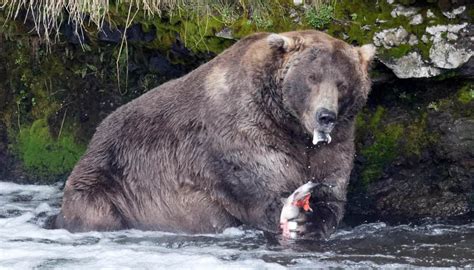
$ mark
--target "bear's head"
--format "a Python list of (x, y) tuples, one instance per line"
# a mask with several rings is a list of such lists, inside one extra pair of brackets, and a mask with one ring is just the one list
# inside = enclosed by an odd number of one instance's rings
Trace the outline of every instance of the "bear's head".
[(297, 119), (307, 132), (313, 135), (313, 145), (322, 142), (331, 143), (331, 132), (339, 122), (352, 120), (365, 103), (370, 89), (370, 81), (368, 77), (368, 67), (375, 53), (375, 48), (371, 45), (366, 45), (359, 47), (355, 47), (321, 32), (311, 30), (268, 35), (266, 41), (269, 46), (281, 59), (276, 80), (285, 110)]

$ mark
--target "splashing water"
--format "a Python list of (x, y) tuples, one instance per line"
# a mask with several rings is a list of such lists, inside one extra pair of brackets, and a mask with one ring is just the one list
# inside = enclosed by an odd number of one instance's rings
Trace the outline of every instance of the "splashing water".
[(448, 266), (474, 268), (474, 223), (463, 225), (430, 224), (419, 226), (402, 225), (398, 226), (389, 226), (384, 223), (365, 224), (352, 228), (339, 230), (327, 241), (304, 240), (288, 243), (284, 243), (267, 237), (260, 231), (238, 228), (227, 229), (224, 233), (213, 235), (191, 235), (129, 230), (114, 232), (94, 232), (73, 234), (63, 230), (50, 230), (42, 228), (49, 216), (58, 213), (62, 194), (60, 186), (20, 185), (0, 181), (0, 269), (175, 269), (276, 269), (295, 268), (299, 269), (316, 268), (381, 268), (450, 267)]

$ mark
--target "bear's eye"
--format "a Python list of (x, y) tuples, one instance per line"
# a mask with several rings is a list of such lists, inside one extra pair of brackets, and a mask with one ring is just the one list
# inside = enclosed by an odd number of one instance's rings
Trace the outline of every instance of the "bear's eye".
[(317, 82), (317, 78), (315, 74), (310, 74), (308, 77), (308, 82), (314, 84), (318, 83)]
[(343, 93), (348, 91), (348, 85), (346, 83), (342, 82), (338, 82), (337, 85), (338, 90)]

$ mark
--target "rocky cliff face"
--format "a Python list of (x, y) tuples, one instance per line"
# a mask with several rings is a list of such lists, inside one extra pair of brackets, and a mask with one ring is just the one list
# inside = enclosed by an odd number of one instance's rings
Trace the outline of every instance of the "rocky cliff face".
[[(474, 132), (474, 107), (473, 96), (474, 84), (470, 81), (455, 80), (451, 79), (441, 81), (413, 79), (375, 85), (371, 98), (365, 112), (359, 116), (357, 148), (358, 152), (351, 180), (351, 189), (347, 211), (349, 219), (396, 221), (417, 220), (421, 218), (441, 218), (472, 215), (474, 204)], [(391, 89), (389, 94), (386, 89)]]
[[(442, 12), (443, 20), (442, 24), (430, 9), (423, 9), (411, 7), (409, 8), (396, 4), (394, 9), (390, 15), (395, 19), (400, 16), (407, 17), (409, 26), (418, 26), (425, 22), (426, 26), (424, 31), (414, 31), (408, 32), (402, 25), (396, 28), (385, 29), (374, 34), (373, 41), (376, 46), (386, 49), (397, 49), (405, 45), (407, 52), (399, 57), (394, 57), (389, 55), (381, 58), (381, 62), (391, 69), (398, 78), (419, 78), (434, 77), (460, 67), (469, 61), (474, 52), (473, 39), (474, 41), (474, 26), (466, 22), (452, 24), (450, 20), (454, 20), (459, 16), (461, 17), (470, 16), (466, 14), (466, 6), (461, 6), (450, 11)], [(423, 56), (421, 51), (417, 47), (418, 43), (423, 43), (424, 50), (428, 50), (427, 55)]]
[[(466, 1), (416, 1), (412, 0), (388, 1), (327, 1), (317, 6), (281, 0), (262, 6), (231, 4), (209, 6), (204, 12), (191, 9), (171, 17), (150, 17), (138, 12), (131, 24), (126, 20), (129, 9), (119, 5), (110, 10), (111, 23), (105, 23), (101, 32), (91, 25), (79, 26), (73, 22), (60, 26), (57, 43), (46, 47), (32, 29), (34, 25), (30, 13), (21, 12), (17, 20), (6, 20), (7, 9), (0, 10), (0, 22), (3, 26), (0, 40), (0, 179), (27, 183), (54, 182), (65, 178), (83, 152), (96, 126), (110, 111), (161, 83), (184, 74), (208, 60), (241, 37), (256, 31), (277, 32), (310, 28), (316, 28), (354, 44), (374, 43), (378, 48), (378, 57), (372, 72), (374, 87), (367, 106), (358, 118), (356, 162), (352, 177), (347, 214), (349, 220), (415, 220), (426, 217), (470, 216), (474, 211), (474, 134), (473, 5)], [(130, 24), (126, 31), (122, 26)]]

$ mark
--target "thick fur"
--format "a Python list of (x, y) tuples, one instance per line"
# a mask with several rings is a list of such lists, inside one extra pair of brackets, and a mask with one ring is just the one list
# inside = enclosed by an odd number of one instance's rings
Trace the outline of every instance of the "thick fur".
[[(319, 188), (314, 192), (312, 224), (314, 233), (325, 236), (333, 231), (343, 216), (348, 181), (354, 154), (354, 117), (365, 102), (370, 87), (366, 67), (371, 57), (366, 52), (317, 31), (301, 31), (281, 34), (282, 40), (276, 34), (258, 33), (243, 39), (212, 60), (185, 76), (162, 85), (116, 110), (100, 124), (90, 143), (87, 151), (68, 178), (65, 188), (62, 209), (56, 219), (55, 226), (73, 231), (136, 229), (197, 233), (219, 232), (228, 227), (244, 223), (269, 232), (278, 232), (281, 199), (309, 180), (323, 182), (331, 186)], [(318, 84), (324, 80), (334, 82), (339, 92), (338, 120), (332, 134), (333, 142), (328, 145), (312, 146), (311, 135), (302, 120), (318, 90)]]

